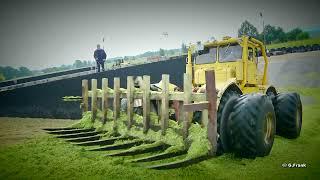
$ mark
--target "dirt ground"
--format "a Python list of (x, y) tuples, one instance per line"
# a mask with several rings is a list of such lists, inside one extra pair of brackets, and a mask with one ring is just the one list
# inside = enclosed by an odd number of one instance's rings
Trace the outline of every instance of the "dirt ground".
[(65, 127), (70, 125), (74, 123), (76, 121), (72, 120), (51, 119), (33, 118), (20, 118), (4, 117), (0, 117), (0, 147), (18, 143), (22, 142), (25, 140), (30, 139), (36, 135), (42, 135), (46, 133), (41, 129), (43, 128), (54, 127)]
[[(269, 61), (270, 61), (268, 70), (269, 74), (269, 83), (277, 87), (320, 87), (320, 51), (312, 51), (314, 52), (295, 53), (269, 57)], [(263, 68), (263, 63), (259, 63), (259, 69)], [(258, 59), (262, 62), (261, 58)]]

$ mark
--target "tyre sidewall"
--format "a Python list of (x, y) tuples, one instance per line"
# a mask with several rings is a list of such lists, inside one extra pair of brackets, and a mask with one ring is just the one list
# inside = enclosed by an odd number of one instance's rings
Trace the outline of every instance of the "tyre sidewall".
[(229, 128), (230, 115), (233, 109), (233, 106), (238, 97), (236, 96), (232, 96), (225, 105), (224, 110), (223, 108), (220, 122), (220, 132), (219, 134), (221, 142), (222, 147), (225, 152), (230, 152), (231, 150), (230, 137), (229, 130), (230, 126)]
[(297, 138), (300, 134), (301, 129), (302, 125), (302, 106), (301, 102), (300, 97), (297, 93), (284, 93), (286, 94), (281, 94), (277, 95), (275, 106), (275, 110), (277, 121), (277, 128), (276, 133), (281, 136), (292, 139), (293, 138)]
[[(276, 118), (273, 106), (271, 100), (265, 96), (263, 96), (261, 101), (261, 110), (256, 121), (257, 125), (256, 130), (256, 138), (257, 152), (257, 156), (265, 156), (269, 154), (272, 148), (276, 131)], [(270, 141), (267, 143), (265, 140), (265, 136), (264, 127), (267, 122), (266, 117), (268, 115), (270, 115), (272, 117), (272, 121), (271, 134)]]

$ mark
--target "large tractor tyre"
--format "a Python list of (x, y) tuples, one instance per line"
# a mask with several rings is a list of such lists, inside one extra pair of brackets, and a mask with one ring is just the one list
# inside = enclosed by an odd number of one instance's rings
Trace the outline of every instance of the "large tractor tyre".
[(228, 134), (229, 134), (231, 141), (230, 143), (233, 151), (237, 155), (243, 157), (254, 158), (257, 156), (265, 156), (269, 154), (271, 150), (273, 145), (276, 128), (276, 118), (272, 102), (266, 95), (256, 94), (251, 94), (242, 96), (236, 100), (235, 100), (232, 113), (229, 116)]
[(302, 106), (299, 94), (295, 93), (282, 93), (284, 94), (279, 94), (276, 96), (276, 100), (274, 105), (276, 116), (277, 121), (276, 122), (276, 133), (279, 135), (290, 139), (297, 138), (300, 134), (302, 123)]
[(231, 152), (232, 148), (231, 145), (231, 141), (230, 137), (228, 133), (229, 117), (229, 116), (231, 113), (232, 112), (235, 101), (240, 97), (236, 96), (231, 96), (228, 100), (223, 106), (225, 108), (223, 108), (221, 116), (219, 125), (218, 126), (219, 131), (218, 148), (220, 145), (221, 150), (224, 152)]
[[(225, 91), (222, 96), (220, 100), (217, 112), (217, 131), (219, 135), (217, 149), (217, 154), (219, 155), (223, 153), (224, 152), (228, 152), (230, 151), (228, 143), (230, 143), (229, 142), (225, 129), (227, 128), (223, 127), (227, 125), (227, 122), (223, 122), (223, 121), (227, 121), (226, 119), (226, 115), (223, 116), (223, 114), (230, 114), (232, 110), (229, 105), (233, 104), (229, 102), (233, 102), (235, 98), (236, 99), (242, 94), (241, 90), (231, 87)], [(223, 126), (220, 125), (224, 124), (223, 125)]]

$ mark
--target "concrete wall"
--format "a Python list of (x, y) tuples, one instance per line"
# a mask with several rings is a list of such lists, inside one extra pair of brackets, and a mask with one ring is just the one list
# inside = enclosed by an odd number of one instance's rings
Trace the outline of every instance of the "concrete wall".
[[(162, 74), (170, 74), (170, 82), (182, 87), (183, 81), (183, 74), (185, 71), (185, 57), (180, 57), (176, 59), (158, 62), (113, 70), (97, 73), (61, 80), (46, 83), (12, 90), (3, 92), (0, 93), (0, 116), (25, 117), (59, 118), (66, 119), (77, 119), (81, 117), (80, 107), (80, 102), (66, 102), (62, 101), (62, 97), (72, 95), (77, 96), (81, 96), (81, 79), (98, 79), (98, 88), (101, 88), (101, 79), (104, 77), (109, 78), (109, 87), (113, 87), (113, 77), (120, 77), (121, 81), (121, 87), (126, 87), (126, 76), (151, 75), (151, 83), (156, 83), (160, 81)], [(89, 82), (89, 87), (92, 85)]]

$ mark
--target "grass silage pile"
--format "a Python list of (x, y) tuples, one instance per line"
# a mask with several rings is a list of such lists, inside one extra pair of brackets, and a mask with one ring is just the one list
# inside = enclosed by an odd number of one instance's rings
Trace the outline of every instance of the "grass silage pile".
[[(164, 152), (173, 152), (183, 150), (188, 150), (188, 155), (184, 158), (188, 159), (197, 157), (205, 155), (208, 153), (210, 145), (207, 136), (207, 129), (202, 127), (198, 124), (191, 124), (189, 129), (189, 133), (188, 137), (184, 142), (182, 135), (182, 125), (173, 120), (169, 120), (169, 125), (164, 136), (161, 133), (160, 123), (158, 121), (158, 116), (154, 113), (150, 113), (150, 128), (147, 133), (143, 133), (143, 117), (134, 113), (134, 117), (133, 115), (134, 122), (133, 126), (128, 130), (126, 123), (127, 119), (127, 114), (123, 112), (120, 112), (120, 116), (117, 120), (115, 125), (112, 119), (112, 111), (108, 110), (107, 120), (105, 124), (102, 124), (102, 112), (98, 111), (96, 120), (92, 122), (92, 112), (90, 111), (83, 113), (83, 116), (81, 120), (73, 125), (72, 127), (79, 128), (95, 128), (96, 131), (103, 132), (103, 137), (111, 137), (116, 134), (122, 136), (132, 136), (142, 140), (149, 141), (154, 141), (153, 145), (161, 143), (167, 144), (171, 146)], [(137, 147), (133, 147), (128, 150), (133, 150)]]

